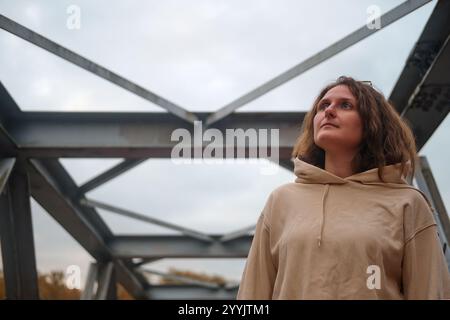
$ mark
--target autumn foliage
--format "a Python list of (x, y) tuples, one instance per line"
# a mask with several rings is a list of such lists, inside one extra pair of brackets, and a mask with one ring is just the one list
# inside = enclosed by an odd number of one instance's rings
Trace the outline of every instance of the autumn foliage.
[[(47, 300), (76, 300), (80, 299), (81, 291), (77, 289), (68, 289), (65, 283), (64, 273), (61, 271), (54, 271), (47, 273), (40, 273), (38, 276), (38, 282), (40, 299)], [(190, 279), (203, 282), (221, 285), (224, 285), (228, 282), (223, 277), (216, 275), (207, 275), (207, 274), (172, 268), (167, 273), (180, 278), (170, 278), (162, 277), (157, 284), (164, 285), (182, 284), (186, 282), (181, 279)], [(134, 298), (119, 284), (117, 287), (117, 296), (119, 300), (130, 300)], [(3, 274), (0, 269), (0, 299), (6, 299), (4, 280)]]
[[(40, 299), (47, 300), (79, 300), (81, 295), (81, 291), (77, 289), (69, 289), (65, 284), (65, 280), (63, 271), (52, 271), (52, 272), (38, 275), (38, 281), (39, 293)], [(122, 286), (118, 285), (117, 292), (118, 299), (125, 300), (133, 299)], [(0, 299), (5, 299), (6, 297), (4, 280), (3, 273), (0, 273)]]

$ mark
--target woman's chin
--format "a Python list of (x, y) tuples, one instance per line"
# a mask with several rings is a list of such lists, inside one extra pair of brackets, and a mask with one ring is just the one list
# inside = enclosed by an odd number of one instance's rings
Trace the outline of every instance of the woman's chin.
[(327, 149), (327, 147), (332, 147), (336, 145), (338, 142), (339, 144), (342, 142), (342, 138), (334, 134), (325, 132), (326, 133), (321, 133), (317, 138), (315, 143), (323, 149)]

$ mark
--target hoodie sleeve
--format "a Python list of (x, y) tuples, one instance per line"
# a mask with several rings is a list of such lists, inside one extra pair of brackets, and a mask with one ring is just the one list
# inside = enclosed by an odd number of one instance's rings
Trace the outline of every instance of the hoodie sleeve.
[(403, 289), (405, 299), (411, 300), (424, 299), (450, 299), (450, 276), (448, 268), (438, 236), (436, 223), (433, 216), (432, 211), (426, 201), (422, 197), (406, 211), (404, 225), (405, 223), (405, 241), (402, 274)]
[(266, 220), (270, 210), (272, 201), (270, 196), (258, 220), (255, 232), (242, 277), (237, 297), (238, 300), (268, 300), (272, 298), (273, 287), (277, 271), (276, 270), (271, 252), (270, 239), (270, 228)]

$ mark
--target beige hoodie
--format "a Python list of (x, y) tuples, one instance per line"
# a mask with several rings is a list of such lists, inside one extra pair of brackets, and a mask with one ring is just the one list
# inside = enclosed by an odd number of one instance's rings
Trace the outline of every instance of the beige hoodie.
[(343, 178), (295, 158), (295, 183), (286, 184), (274, 190), (270, 195), (258, 221), (237, 297), (239, 299), (450, 299), (450, 276), (439, 240), (432, 207), (421, 191), (409, 185), (400, 174), (399, 164), (386, 166), (384, 172), (385, 183), (378, 179), (377, 168)]

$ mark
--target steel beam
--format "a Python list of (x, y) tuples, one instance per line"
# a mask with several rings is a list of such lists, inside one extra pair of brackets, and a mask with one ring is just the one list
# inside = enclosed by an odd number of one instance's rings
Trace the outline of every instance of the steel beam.
[(249, 233), (255, 230), (256, 226), (257, 225), (253, 225), (243, 228), (237, 230), (226, 234), (221, 237), (219, 241), (224, 242), (240, 238), (240, 237), (244, 237), (248, 236)]
[(176, 116), (192, 124), (197, 119), (195, 115), (172, 102), (115, 73), (100, 65), (89, 60), (73, 51), (66, 48), (25, 27), (10, 19), (0, 14), (0, 28), (25, 40), (61, 58), (114, 84), (136, 95), (161, 107)]
[(330, 58), (387, 26), (431, 1), (432, 0), (408, 0), (382, 15), (380, 18), (380, 28), (375, 28), (369, 29), (366, 24), (352, 33), (341, 39), (302, 62), (298, 64), (267, 82), (221, 108), (213, 114), (208, 117), (205, 124), (208, 126), (232, 113), (239, 108), (269, 92), (326, 60)]
[[(161, 158), (170, 158), (172, 150), (180, 141), (171, 139), (172, 133), (177, 129), (183, 128), (189, 132), (193, 141), (194, 133), (192, 127), (183, 125), (177, 120), (173, 121), (163, 114), (140, 114), (118, 113), (103, 114), (75, 113), (66, 114), (62, 113), (25, 113), (6, 128), (20, 149), (21, 154), (28, 157), (88, 157)], [(404, 116), (410, 124), (417, 139), (419, 150), (430, 137), (448, 113), (449, 108), (444, 98), (449, 94), (448, 74), (438, 71), (444, 69), (450, 60), (447, 45), (437, 58), (436, 62), (428, 74), (429, 79), (418, 90), (419, 94), (412, 102), (410, 107), (405, 111)], [(292, 170), (291, 156), (292, 148), (297, 140), (305, 113), (297, 113), (239, 113), (230, 115), (222, 121), (217, 123), (216, 127), (225, 138), (227, 129), (233, 130), (240, 129), (246, 130), (279, 129), (279, 156), (280, 164), (287, 169)], [(435, 102), (427, 104), (432, 108), (426, 108), (423, 101), (419, 104), (414, 101), (421, 101), (422, 97), (428, 95), (436, 98)], [(432, 82), (438, 83), (440, 87), (434, 87), (427, 84)], [(243, 147), (248, 155), (251, 147), (247, 145)], [(433, 90), (438, 90), (436, 95), (432, 95)], [(209, 144), (205, 141), (203, 146)]]
[(114, 262), (107, 262), (99, 264), (98, 269), (98, 285), (96, 297), (97, 300), (117, 300), (117, 288), (115, 272), (114, 267)]
[[(86, 211), (90, 208), (85, 208), (72, 199), (72, 194), (77, 194), (71, 185), (74, 184), (67, 172), (61, 168), (56, 160), (51, 161), (33, 159), (29, 165), (28, 170), (30, 177), (31, 193), (34, 198), (87, 252), (99, 262), (107, 261), (111, 261), (112, 257), (112, 252), (106, 244), (107, 240), (112, 237), (112, 234), (95, 211)], [(144, 279), (132, 271), (132, 266), (120, 261), (115, 261), (117, 276), (118, 280), (134, 297), (139, 298), (144, 297), (144, 291), (146, 287), (146, 283), (142, 282)]]
[(450, 35), (449, 35), (423, 78), (410, 98), (406, 107), (401, 114), (403, 118), (407, 120), (411, 125), (412, 129), (416, 135), (417, 150), (420, 150), (425, 144), (434, 132), (444, 120), (450, 111), (450, 72), (443, 72), (443, 70), (450, 70)]
[[(0, 120), (0, 157), (16, 157), (18, 154), (17, 148), (13, 145), (12, 139), (9, 135), (2, 122), (1, 121), (3, 120)], [(0, 107), (1, 109), (1, 104)]]
[(18, 117), (21, 113), (21, 112), (17, 105), (1, 82), (0, 83), (0, 157), (17, 157), (17, 148), (13, 138), (10, 136), (6, 126), (12, 123), (11, 118), (14, 117)]
[[(46, 157), (90, 157), (157, 158), (170, 158), (173, 147), (178, 144), (179, 140), (171, 140), (172, 133), (177, 129), (186, 129), (189, 133), (193, 142), (194, 134), (193, 127), (171, 117), (167, 114), (155, 113), (101, 113), (27, 112), (12, 121), (7, 129), (18, 145), (22, 154), (31, 157), (39, 158)], [(266, 129), (270, 140), (271, 129), (279, 129), (279, 157), (290, 159), (292, 147), (298, 136), (305, 112), (295, 113), (241, 113), (235, 114), (216, 124), (215, 128), (219, 130), (225, 139), (227, 129), (233, 130), (237, 129), (252, 130)], [(197, 115), (204, 117), (209, 113)]]
[(16, 164), (10, 175), (5, 192), (0, 195), (0, 232), (5, 283), (6, 295), (8, 299), (39, 299), (38, 282), (32, 224), (29, 187), (28, 176), (25, 167), (25, 160), (19, 159)]
[(147, 159), (127, 159), (101, 174), (85, 183), (77, 189), (80, 195), (88, 192), (111, 180), (129, 170), (135, 167), (145, 161)]
[(248, 235), (235, 239), (230, 240), (223, 243), (219, 240), (221, 236), (214, 236), (218, 241), (210, 243), (184, 236), (170, 235), (155, 235), (153, 236), (117, 236), (112, 238), (108, 244), (112, 251), (116, 259), (147, 258), (151, 259), (166, 258), (243, 258), (247, 257), (253, 237), (252, 235)]
[(403, 69), (391, 93), (389, 98), (393, 103), (400, 115), (408, 104), (410, 98), (432, 64), (447, 38), (450, 33), (450, 1), (438, 1), (414, 47), (406, 61)]
[(152, 224), (164, 227), (174, 230), (179, 231), (183, 234), (189, 237), (203, 241), (211, 242), (215, 240), (207, 235), (198, 231), (183, 227), (154, 218), (147, 215), (139, 214), (131, 211), (106, 204), (101, 202), (88, 199), (84, 199), (80, 201), (82, 204), (92, 208), (100, 208), (108, 211), (114, 213), (134, 219), (138, 220)]
[(417, 170), (415, 174), (415, 178), (419, 188), (427, 197), (431, 202), (434, 209), (433, 212), (434, 218), (436, 222), (440, 240), (443, 247), (444, 254), (449, 268), (450, 268), (450, 249), (448, 249), (450, 237), (450, 221), (439, 191), (426, 158), (426, 157), (421, 156), (417, 164)]
[(450, 239), (450, 219), (447, 212), (436, 182), (432, 173), (431, 168), (426, 157), (421, 155), (420, 160), (420, 166), (419, 170), (421, 170), (423, 179), (421, 182), (426, 182), (426, 189), (424, 184), (423, 186), (426, 191), (428, 196), (430, 196), (436, 209), (444, 231), (447, 236), (447, 239)]
[(2, 120), (2, 122), (7, 122), (12, 118), (19, 117), (22, 112), (8, 91), (1, 81), (0, 82), (0, 120)]
[[(86, 284), (81, 296), (81, 300), (117, 300), (117, 288), (115, 270), (115, 266), (114, 262), (110, 261), (111, 262), (99, 263), (91, 263), (89, 269), (88, 275), (86, 280)], [(95, 289), (96, 283), (97, 285)]]
[(0, 159), (0, 195), (3, 191), (3, 190), (6, 185), (13, 168), (16, 160), (15, 158), (6, 158), (4, 159)]
[(97, 260), (100, 261), (108, 260), (109, 256), (107, 247), (105, 243), (105, 239), (112, 237), (112, 233), (96, 212), (92, 211), (91, 212), (83, 211), (83, 207), (78, 204), (74, 201), (72, 196), (76, 194), (76, 187), (70, 176), (66, 173), (57, 160), (42, 160), (32, 159), (28, 169), (30, 176), (32, 196), (68, 233), (79, 242), (81, 246)]
[(450, 70), (450, 48), (449, 44), (450, 24), (450, 1), (438, 1), (406, 63), (404, 68), (391, 94), (390, 98), (397, 110), (410, 125), (414, 133), (418, 150), (422, 148), (447, 115), (450, 109), (450, 72), (443, 72), (443, 70)]
[(81, 294), (80, 300), (93, 300), (95, 296), (95, 286), (98, 276), (98, 267), (97, 263), (91, 263), (89, 267), (85, 285), (83, 290)]
[(114, 260), (115, 270), (118, 282), (136, 299), (145, 299), (146, 297), (145, 292), (148, 286), (148, 281), (143, 275), (139, 273), (134, 270), (134, 266), (130, 263), (124, 261), (118, 260)]

